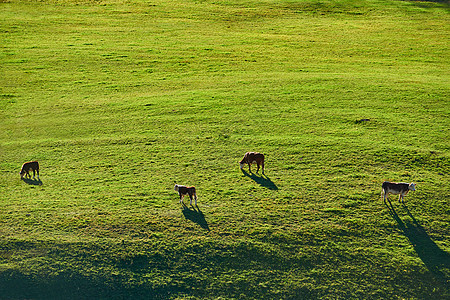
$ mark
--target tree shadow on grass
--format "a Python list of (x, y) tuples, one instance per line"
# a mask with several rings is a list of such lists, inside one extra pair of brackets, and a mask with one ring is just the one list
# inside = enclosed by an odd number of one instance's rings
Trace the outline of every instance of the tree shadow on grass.
[(170, 284), (160, 287), (154, 287), (146, 285), (138, 286), (130, 286), (126, 284), (127, 280), (118, 276), (112, 280), (106, 275), (98, 275), (98, 277), (89, 277), (73, 272), (64, 271), (55, 276), (49, 276), (49, 278), (37, 278), (30, 275), (24, 275), (20, 271), (12, 270), (7, 270), (0, 273), (0, 281), (2, 289), (2, 293), (0, 299), (33, 299), (37, 300), (82, 299), (169, 299), (174, 295), (181, 293), (186, 293), (185, 289), (174, 284)]
[(210, 229), (203, 213), (196, 204), (195, 208), (193, 205), (191, 209), (183, 203), (183, 207), (182, 212), (186, 219), (190, 220), (195, 223), (199, 225), (204, 229), (210, 231)]
[(422, 226), (418, 223), (405, 204), (403, 205), (407, 213), (412, 220), (403, 222), (396, 212), (391, 203), (389, 203), (388, 207), (391, 215), (396, 221), (398, 223), (398, 227), (402, 230), (404, 234), (409, 240), (417, 254), (431, 273), (432, 272), (440, 281), (446, 282), (449, 280), (448, 275), (444, 271), (448, 272), (450, 268), (450, 254), (440, 248), (430, 237)]
[(22, 178), (22, 182), (23, 181), (29, 185), (34, 185), (38, 186), (43, 185), (43, 183), (38, 177), (37, 181), (35, 178), (31, 179), (32, 178), (24, 178), (26, 177)]
[(278, 190), (278, 188), (276, 185), (268, 176), (264, 175), (258, 176), (253, 173), (249, 173), (246, 171), (242, 169), (241, 168), (242, 173), (246, 176), (250, 178), (260, 185), (267, 188), (271, 190)]

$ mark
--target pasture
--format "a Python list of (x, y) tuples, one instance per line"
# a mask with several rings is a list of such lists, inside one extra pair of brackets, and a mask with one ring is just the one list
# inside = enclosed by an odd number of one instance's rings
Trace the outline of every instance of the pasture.
[[(446, 299), (450, 298), (450, 213), (449, 204), (450, 22), (448, 3), (409, 1), (360, 0), (340, 1), (286, 0), (46, 0), (38, 1), (0, 0), (0, 291), (2, 299)], [(416, 183), (416, 191), (407, 194), (404, 205), (391, 195), (392, 206), (384, 205), (380, 195), (384, 180)], [(240, 171), (239, 162), (247, 150), (265, 153), (265, 176)], [(197, 187), (198, 208), (182, 209), (174, 183)], [(40, 161), (40, 181), (19, 178), (21, 164), (33, 160)]]

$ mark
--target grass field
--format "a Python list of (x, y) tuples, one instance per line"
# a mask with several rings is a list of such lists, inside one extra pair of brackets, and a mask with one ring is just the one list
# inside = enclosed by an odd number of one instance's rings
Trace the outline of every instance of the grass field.
[[(61, 0), (35, 1), (1, 0), (0, 5), (0, 299), (450, 299), (450, 139), (450, 19), (448, 3), (408, 1), (218, 0)], [(416, 182), (417, 190), (408, 194), (403, 205), (392, 195), (389, 207), (380, 198), (382, 181)], [(240, 171), (238, 162), (246, 151), (260, 151), (266, 155), (266, 176)], [(174, 183), (197, 186), (198, 208), (182, 208), (173, 187)], [(19, 171), (23, 161), (38, 160), (41, 166), (40, 180), (20, 180)]]

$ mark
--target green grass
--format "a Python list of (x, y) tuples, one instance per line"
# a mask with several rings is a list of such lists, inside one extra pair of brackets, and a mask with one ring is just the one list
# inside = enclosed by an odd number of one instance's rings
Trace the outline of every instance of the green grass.
[[(450, 295), (449, 138), (450, 86), (449, 8), (447, 3), (396, 1), (284, 1), (280, 0), (244, 1), (136, 1), (19, 1), (0, 1), (0, 292), (7, 299), (92, 298), (199, 299), (448, 299)], [(403, 206), (391, 195), (392, 207), (387, 207), (379, 197), (383, 180), (417, 182), (417, 191), (407, 195)], [(266, 177), (240, 172), (238, 162), (246, 151), (260, 151), (266, 154)], [(173, 188), (174, 183), (197, 186), (199, 211), (181, 208)], [(34, 181), (21, 181), (18, 173), (23, 162), (38, 159), (41, 166), (41, 186)]]

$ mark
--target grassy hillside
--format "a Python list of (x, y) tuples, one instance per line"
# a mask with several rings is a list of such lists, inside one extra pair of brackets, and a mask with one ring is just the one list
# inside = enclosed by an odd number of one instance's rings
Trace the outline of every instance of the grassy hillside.
[[(450, 93), (449, 6), (445, 3), (368, 0), (336, 1), (283, 0), (215, 1), (176, 0), (34, 1), (0, 0), (0, 298), (9, 299), (119, 299), (123, 298), (164, 299), (316, 299), (449, 299), (450, 293), (449, 127)], [(392, 206), (385, 206), (379, 196), (383, 180), (415, 182), (418, 190), (407, 195), (402, 205), (391, 195)], [(239, 171), (238, 162), (246, 151), (260, 151), (266, 154), (266, 176)], [(182, 208), (173, 189), (174, 183), (197, 186), (199, 207)], [(38, 160), (41, 166), (40, 180), (21, 180), (18, 174), (23, 161)]]

